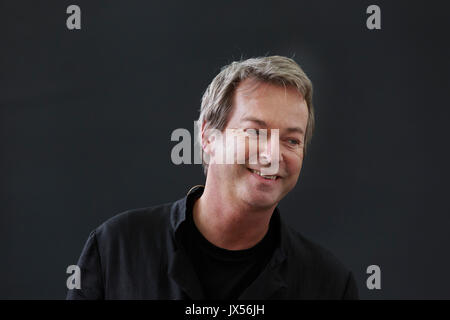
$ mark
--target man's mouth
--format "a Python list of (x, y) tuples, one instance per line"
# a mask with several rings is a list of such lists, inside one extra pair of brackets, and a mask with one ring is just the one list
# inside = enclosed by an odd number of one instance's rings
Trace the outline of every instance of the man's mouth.
[(274, 175), (263, 175), (260, 171), (248, 168), (247, 168), (249, 171), (260, 176), (261, 177), (267, 180), (276, 180), (281, 177)]

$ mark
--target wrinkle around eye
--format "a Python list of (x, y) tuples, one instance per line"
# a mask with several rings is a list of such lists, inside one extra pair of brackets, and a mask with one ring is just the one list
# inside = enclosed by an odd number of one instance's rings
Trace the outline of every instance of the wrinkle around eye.
[(243, 130), (245, 131), (244, 132), (248, 134), (246, 135), (253, 136), (259, 136), (259, 130), (260, 130), (262, 129), (254, 128), (247, 128)]
[[(286, 138), (282, 140), (286, 141), (289, 145), (294, 146), (302, 146), (302, 141), (300, 139), (294, 138)], [(293, 143), (294, 142), (296, 143)]]

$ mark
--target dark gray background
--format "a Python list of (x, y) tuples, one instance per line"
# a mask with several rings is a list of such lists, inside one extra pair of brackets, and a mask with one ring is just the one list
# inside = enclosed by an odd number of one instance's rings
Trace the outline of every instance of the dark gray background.
[[(178, 166), (171, 163), (170, 152), (175, 143), (170, 141), (171, 132), (178, 127), (193, 130), (203, 92), (221, 66), (239, 58), (277, 54), (294, 57), (314, 82), (317, 128), (297, 186), (280, 205), (284, 217), (300, 232), (329, 249), (356, 275), (361, 297), (367, 299), (450, 298), (450, 260), (448, 186), (449, 55), (449, 12), (442, 1), (248, 1), (49, 1), (9, 1), (0, 1), (0, 65), (1, 145), (0, 298), (65, 298), (66, 266), (76, 263), (89, 232), (108, 218), (127, 209), (149, 206), (182, 198), (191, 186), (205, 182), (200, 165)], [(70, 32), (66, 27), (66, 7), (71, 4), (80, 5), (82, 12), (82, 30)], [(380, 265), (382, 273), (382, 290), (369, 291), (366, 287), (366, 267), (372, 264)], [(366, 28), (366, 7), (378, 3), (382, 14), (382, 30), (371, 31)]]

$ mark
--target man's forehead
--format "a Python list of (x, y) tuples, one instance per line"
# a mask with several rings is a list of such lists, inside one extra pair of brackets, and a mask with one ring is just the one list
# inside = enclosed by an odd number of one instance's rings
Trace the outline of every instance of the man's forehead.
[(229, 116), (230, 122), (228, 123), (230, 127), (248, 127), (249, 125), (264, 128), (276, 128), (285, 131), (298, 132), (302, 134), (306, 129), (308, 114), (306, 102), (300, 92), (295, 87), (290, 88), (263, 82), (251, 79), (247, 79), (241, 83), (242, 87), (238, 87), (233, 98), (233, 107)]

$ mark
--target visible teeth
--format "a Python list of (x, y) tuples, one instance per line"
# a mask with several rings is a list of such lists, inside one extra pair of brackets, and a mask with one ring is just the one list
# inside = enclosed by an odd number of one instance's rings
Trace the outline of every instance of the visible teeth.
[(264, 178), (266, 179), (275, 180), (276, 178), (276, 176), (274, 175), (266, 176), (268, 175), (262, 175), (261, 172), (260, 172), (256, 170), (251, 169), (252, 172), (259, 175)]

